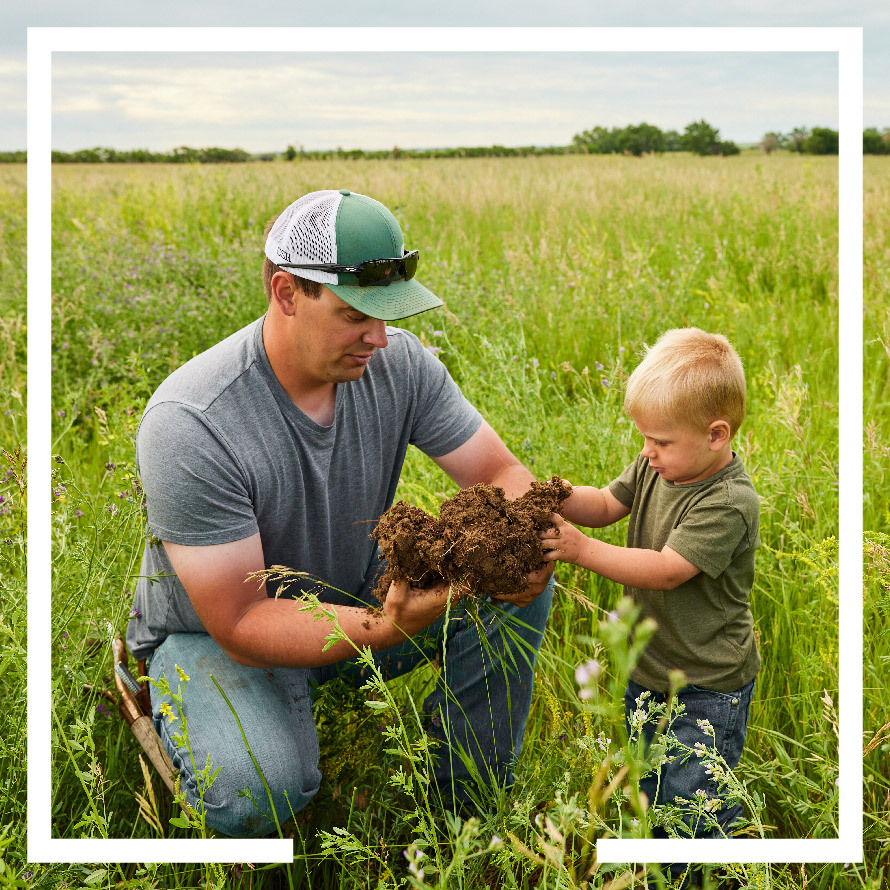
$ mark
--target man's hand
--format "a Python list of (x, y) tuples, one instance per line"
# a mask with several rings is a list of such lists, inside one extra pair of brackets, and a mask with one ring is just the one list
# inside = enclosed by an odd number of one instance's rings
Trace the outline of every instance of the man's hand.
[(578, 565), (585, 550), (589, 545), (590, 539), (579, 530), (567, 522), (557, 514), (551, 514), (552, 527), (540, 533), (544, 552), (543, 557), (551, 564), (557, 560)]
[(411, 637), (428, 627), (446, 611), (451, 587), (446, 582), (427, 589), (411, 588), (407, 581), (391, 582), (382, 610), (385, 618), (407, 637)]
[(528, 577), (528, 585), (525, 590), (517, 594), (494, 597), (491, 598), (495, 602), (511, 603), (523, 608), (531, 604), (545, 589), (553, 572), (554, 566), (551, 562), (531, 573)]

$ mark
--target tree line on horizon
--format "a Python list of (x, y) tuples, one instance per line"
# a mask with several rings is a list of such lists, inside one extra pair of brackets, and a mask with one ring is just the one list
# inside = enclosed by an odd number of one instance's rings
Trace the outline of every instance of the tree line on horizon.
[(734, 142), (720, 139), (720, 131), (703, 119), (687, 125), (682, 134), (675, 130), (663, 131), (656, 126), (644, 122), (636, 125), (609, 128), (597, 126), (574, 135), (571, 148), (580, 153), (613, 154), (640, 156), (646, 154), (685, 151), (701, 156), (713, 155), (728, 156), (738, 154), (741, 148)]
[[(738, 154), (741, 150), (735, 142), (720, 139), (719, 130), (703, 120), (687, 124), (683, 133), (673, 130), (663, 131), (656, 126), (646, 123), (610, 128), (596, 126), (574, 135), (568, 146), (531, 146), (509, 147), (500, 145), (450, 148), (371, 150), (356, 149), (308, 150), (301, 146), (288, 145), (284, 152), (251, 153), (239, 148), (229, 149), (217, 147), (195, 148), (180, 145), (169, 152), (152, 152), (146, 149), (122, 150), (98, 147), (70, 152), (52, 151), (52, 163), (238, 163), (254, 161), (344, 159), (488, 157), (518, 157), (563, 154), (616, 154), (632, 156), (686, 151), (701, 156), (726, 156)], [(773, 131), (765, 134), (758, 147), (768, 154), (779, 150), (818, 155), (838, 154), (839, 131), (820, 127), (798, 127), (785, 134)], [(890, 128), (878, 129), (873, 127), (863, 130), (863, 153), (868, 154), (890, 154)], [(0, 162), (22, 163), (27, 161), (26, 151), (0, 152)]]

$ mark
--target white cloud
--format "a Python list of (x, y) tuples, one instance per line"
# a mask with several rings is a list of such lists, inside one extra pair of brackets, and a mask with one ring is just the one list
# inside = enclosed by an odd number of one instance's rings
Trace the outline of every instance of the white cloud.
[(886, 96), (868, 98), (864, 101), (863, 108), (863, 118), (865, 127), (876, 127), (881, 130), (890, 127), (890, 97)]
[(365, 54), (87, 54), (59, 53), (54, 59), (54, 141), (63, 151), (98, 144), (121, 148), (142, 146), (160, 150), (183, 144), (239, 146), (251, 151), (278, 150), (296, 139), (309, 149), (390, 147), (395, 142), (406, 147), (500, 144), (567, 144), (573, 134), (594, 125), (619, 126), (646, 121), (665, 129), (679, 129), (704, 116), (732, 140), (752, 141), (770, 129), (788, 129), (799, 124), (835, 125), (837, 62), (835, 54), (718, 54), (450, 53), (440, 52), (392, 56)]
[[(327, 3), (284, 6), (271, 0), (190, 0), (155, 0), (150, 4), (123, 4), (109, 0), (40, 0), (30, 4), (7, 3), (0, 32), (0, 147), (22, 148), (24, 128), (25, 76), (24, 58), (26, 26), (207, 26), (210, 21), (216, 26), (358, 26), (496, 26), (719, 26), (860, 26), (864, 27), (866, 117), (879, 116), (879, 125), (890, 123), (885, 110), (890, 91), (890, 5), (884, 0), (854, 0), (840, 5), (834, 0), (724, 0), (673, 0), (669, 3), (655, 3), (650, 0), (627, 0), (623, 3), (592, 3), (587, 0), (542, 0), (518, 4), (513, 0), (453, 0), (448, 4), (411, 3), (406, 0), (381, 0), (371, 5), (365, 0), (331, 0)], [(97, 101), (107, 102), (117, 116), (125, 110), (147, 125), (151, 120), (151, 104), (140, 95), (118, 105), (107, 95)], [(186, 121), (172, 83), (156, 95), (171, 120)], [(205, 84), (209, 101), (218, 119), (228, 119), (226, 108), (234, 106), (241, 91), (230, 87), (231, 101), (215, 97), (214, 83)], [(402, 94), (423, 96), (427, 87), (424, 70), (403, 72)], [(474, 84), (462, 81), (453, 85), (454, 95), (471, 93)], [(560, 91), (563, 96), (573, 95), (579, 90), (566, 81)], [(248, 103), (240, 115), (252, 114), (257, 103)], [(93, 133), (102, 122), (96, 121), (83, 124)], [(364, 74), (369, 82), (378, 79), (372, 68)], [(521, 72), (516, 72), (516, 84), (526, 80)], [(100, 95), (106, 89), (98, 82), (94, 87)], [(662, 81), (669, 86), (672, 77), (666, 73)], [(264, 95), (260, 108), (270, 100)]]
[(26, 77), (26, 63), (24, 59), (0, 56), (0, 79)]

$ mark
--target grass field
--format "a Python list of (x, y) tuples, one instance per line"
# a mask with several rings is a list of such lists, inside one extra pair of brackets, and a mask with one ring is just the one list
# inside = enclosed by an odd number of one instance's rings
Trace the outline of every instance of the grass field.
[[(646, 345), (669, 327), (694, 325), (726, 334), (741, 354), (748, 374), (749, 414), (736, 443), (763, 501), (760, 551), (752, 605), (763, 662), (738, 775), (754, 833), (773, 838), (837, 836), (837, 707), (838, 311), (837, 262), (837, 159), (745, 154), (730, 159), (582, 157), (433, 161), (295, 162), (213, 167), (67, 166), (54, 170), (53, 280), (53, 828), (58, 837), (193, 837), (169, 821), (177, 811), (154, 776), (156, 826), (140, 813), (137, 797), (151, 800), (131, 736), (98, 690), (110, 687), (109, 629), (124, 632), (141, 551), (143, 516), (134, 469), (133, 438), (144, 403), (170, 370), (263, 313), (261, 233), (266, 220), (298, 195), (315, 188), (344, 187), (374, 196), (395, 210), (410, 246), (421, 249), (419, 279), (444, 299), (447, 307), (403, 322), (436, 350), (464, 391), (539, 479), (559, 474), (578, 484), (606, 484), (638, 450), (638, 439), (621, 411), (623, 382)], [(605, 760), (614, 767), (621, 744), (614, 708), (627, 647), (601, 623), (621, 595), (615, 584), (566, 566), (558, 569), (559, 588), (536, 674), (536, 690), (513, 797), (476, 825), (448, 826), (392, 783), (401, 760), (359, 695), (333, 689), (316, 704), (325, 781), (298, 825), (295, 866), (238, 870), (212, 865), (33, 866), (24, 862), (24, 516), (24, 169), (1, 169), (0, 441), (6, 461), (0, 491), (0, 686), (3, 696), (0, 784), (0, 886), (190, 887), (366, 886), (581, 887), (598, 835), (633, 831), (629, 806), (619, 793), (594, 805), (588, 795)], [(747, 886), (786, 888), (881, 887), (890, 876), (890, 696), (885, 689), (890, 609), (888, 332), (890, 163), (869, 157), (866, 162), (865, 348), (865, 613), (865, 865), (719, 866), (713, 885), (734, 874)], [(455, 488), (425, 457), (410, 452), (399, 495), (430, 509)], [(595, 702), (580, 701), (574, 668), (595, 655), (606, 665)], [(421, 695), (432, 674), (428, 670), (391, 689), (394, 713)], [(420, 882), (401, 853), (415, 843), (439, 866)], [(395, 746), (407, 751), (419, 741), (411, 721), (393, 718)], [(602, 868), (589, 878), (589, 887), (603, 887), (622, 873)], [(621, 524), (603, 532), (604, 539), (622, 544)]]

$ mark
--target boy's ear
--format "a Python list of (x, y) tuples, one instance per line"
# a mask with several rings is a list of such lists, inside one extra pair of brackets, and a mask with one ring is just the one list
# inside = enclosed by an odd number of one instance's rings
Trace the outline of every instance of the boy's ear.
[(709, 424), (710, 446), (711, 450), (718, 451), (728, 444), (731, 439), (731, 429), (728, 422), (722, 419), (713, 422)]

